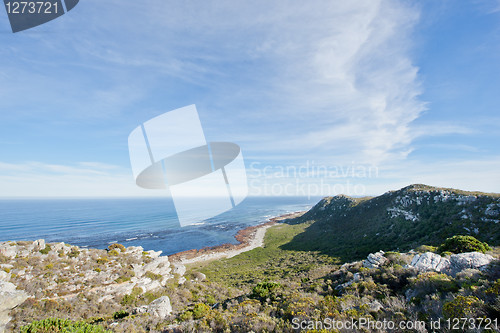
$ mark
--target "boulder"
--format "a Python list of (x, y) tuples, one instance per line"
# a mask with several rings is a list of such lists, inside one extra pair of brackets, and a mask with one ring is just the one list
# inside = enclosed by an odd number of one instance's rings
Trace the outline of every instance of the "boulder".
[(126, 252), (129, 253), (139, 254), (142, 255), (142, 253), (144, 250), (142, 246), (130, 246), (126, 248)]
[(10, 274), (2, 270), (0, 270), (0, 281), (9, 281), (10, 279)]
[(184, 265), (177, 263), (173, 263), (172, 266), (172, 274), (179, 274), (177, 275), (182, 276), (184, 275), (186, 271), (186, 267)]
[(13, 246), (8, 243), (2, 243), (4, 244), (0, 244), (0, 254), (10, 259), (14, 258), (17, 254), (17, 246)]
[(414, 268), (421, 272), (433, 271), (442, 272), (448, 272), (450, 268), (450, 260), (444, 258), (437, 254), (431, 252), (427, 252), (420, 255), (415, 255), (412, 260), (411, 264), (408, 266)]
[(136, 276), (140, 277), (144, 275), (147, 271), (164, 276), (168, 276), (171, 270), (169, 261), (167, 256), (162, 256), (164, 257), (158, 257), (156, 258), (151, 262), (141, 267), (136, 267), (139, 268), (136, 273)]
[(58, 251), (63, 250), (65, 253), (66, 247), (64, 242), (59, 242), (61, 243), (57, 243), (51, 244), (51, 250), (57, 253)]
[(195, 281), (202, 281), (206, 280), (206, 275), (200, 272), (196, 272), (192, 275), (194, 275)]
[(24, 291), (20, 290), (16, 290), (16, 286), (10, 282), (0, 281), (0, 332), (4, 332), (6, 326), (10, 320), (9, 314), (10, 310), (14, 308), (24, 302), (28, 297), (28, 296)]
[(467, 253), (454, 254), (450, 256), (451, 273), (455, 275), (460, 272), (466, 269), (477, 269), (483, 272), (488, 266), (495, 258), (490, 255), (485, 254), (478, 252), (469, 252)]
[(381, 266), (388, 261), (388, 259), (384, 257), (384, 251), (380, 251), (378, 252), (369, 254), (366, 260), (363, 261), (363, 266), (366, 268), (377, 268)]
[(33, 249), (34, 251), (38, 251), (43, 250), (46, 246), (46, 244), (44, 239), (40, 239), (33, 242)]
[(169, 315), (172, 313), (172, 307), (170, 303), (170, 300), (168, 296), (162, 296), (149, 304), (147, 310), (148, 313), (159, 318), (164, 319)]
[(378, 301), (376, 299), (375, 301), (367, 303), (368, 306), (370, 311), (373, 312), (377, 312), (384, 309), (383, 305)]

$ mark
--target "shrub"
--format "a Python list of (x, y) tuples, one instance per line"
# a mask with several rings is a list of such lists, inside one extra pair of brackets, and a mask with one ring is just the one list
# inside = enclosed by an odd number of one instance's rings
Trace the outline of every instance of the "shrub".
[(121, 283), (126, 282), (131, 280), (131, 277), (129, 276), (121, 276), (116, 279), (115, 280), (116, 283)]
[(183, 312), (179, 317), (180, 320), (183, 321), (188, 321), (192, 319), (193, 317), (193, 312), (188, 310), (188, 311)]
[(418, 247), (417, 246), (416, 251), (417, 251), (421, 253), (430, 252), (435, 252), (439, 249), (437, 247), (433, 246), (426, 245), (422, 245)]
[(150, 271), (147, 271), (145, 274), (146, 277), (151, 279), (152, 280), (160, 280), (162, 279), (162, 275), (160, 274), (156, 274)]
[(68, 252), (68, 257), (73, 258), (75, 258), (79, 256), (80, 255), (80, 251), (77, 249), (79, 248), (73, 247), (69, 253)]
[(210, 307), (208, 305), (201, 303), (197, 303), (194, 307), (192, 311), (194, 320), (195, 319), (199, 319), (204, 317), (210, 311)]
[(77, 333), (111, 333), (111, 331), (105, 330), (102, 326), (89, 324), (81, 321), (74, 322), (66, 319), (52, 318), (42, 320), (33, 322), (25, 326), (21, 327), (20, 332), (23, 333), (64, 333), (68, 332)]
[(51, 250), (51, 246), (47, 244), (45, 248), (39, 251), (40, 253), (45, 255), (49, 253)]
[(137, 296), (141, 295), (143, 291), (143, 289), (139, 287), (134, 287), (132, 290), (131, 294), (128, 294), (124, 295), (120, 303), (122, 305), (133, 305), (135, 304), (137, 300)]
[(129, 314), (128, 312), (124, 310), (121, 310), (113, 313), (113, 317), (116, 321), (116, 319), (121, 319), (126, 317), (130, 315)]
[(447, 251), (455, 253), (474, 252), (476, 251), (484, 253), (487, 251), (492, 250), (487, 243), (478, 240), (472, 236), (453, 236), (453, 237), (446, 239), (444, 243), (439, 247), (439, 251), (443, 252)]
[(10, 261), (9, 258), (8, 258), (2, 254), (0, 254), (0, 264), (7, 263)]
[(109, 251), (116, 249), (120, 250), (121, 252), (125, 252), (126, 250), (125, 246), (121, 244), (115, 243), (108, 246), (108, 248)]
[(268, 282), (263, 282), (259, 283), (254, 287), (253, 288), (250, 297), (255, 298), (257, 298), (263, 300), (269, 297), (269, 298), (273, 298), (276, 296), (276, 292), (281, 289), (281, 285), (280, 284), (275, 282), (267, 281)]
[(118, 256), (119, 254), (119, 252), (115, 249), (112, 250), (107, 253), (111, 256)]
[(466, 318), (471, 316), (475, 316), (477, 312), (479, 312), (483, 304), (481, 300), (474, 296), (464, 296), (458, 295), (453, 301), (445, 303), (443, 307), (443, 313), (445, 317), (450, 318)]
[(105, 264), (109, 262), (109, 259), (105, 257), (101, 257), (96, 260), (98, 264)]

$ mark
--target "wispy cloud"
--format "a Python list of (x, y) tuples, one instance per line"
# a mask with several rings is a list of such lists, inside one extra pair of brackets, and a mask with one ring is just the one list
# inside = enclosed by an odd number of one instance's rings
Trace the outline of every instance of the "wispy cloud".
[(89, 196), (110, 196), (114, 197), (129, 196), (167, 196), (166, 192), (142, 190), (135, 186), (132, 175), (128, 170), (118, 166), (105, 164), (98, 162), (82, 162), (74, 165), (49, 164), (37, 162), (29, 162), (17, 164), (0, 162), (0, 182), (2, 189), (0, 197), (50, 196), (82, 197)]

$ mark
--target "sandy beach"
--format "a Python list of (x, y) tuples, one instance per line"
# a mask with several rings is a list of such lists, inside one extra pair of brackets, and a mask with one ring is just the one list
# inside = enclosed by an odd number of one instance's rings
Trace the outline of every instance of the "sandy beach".
[(287, 214), (272, 218), (267, 222), (256, 226), (252, 226), (241, 230), (234, 236), (239, 243), (237, 244), (223, 244), (219, 246), (203, 248), (199, 250), (190, 250), (177, 253), (169, 256), (170, 262), (177, 263), (184, 265), (210, 261), (225, 258), (230, 258), (242, 253), (264, 245), (264, 239), (267, 229), (279, 222), (298, 217), (304, 214), (304, 211), (300, 211)]

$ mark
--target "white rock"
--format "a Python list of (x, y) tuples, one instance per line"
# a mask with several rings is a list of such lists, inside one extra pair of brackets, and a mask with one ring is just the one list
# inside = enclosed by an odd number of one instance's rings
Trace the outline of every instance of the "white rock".
[(10, 279), (10, 274), (2, 270), (0, 270), (0, 281), (9, 281)]
[(148, 309), (148, 306), (146, 305), (138, 307), (137, 307), (133, 309), (132, 314), (139, 314), (146, 313)]
[(184, 275), (186, 271), (186, 267), (184, 265), (177, 263), (173, 263), (172, 266), (172, 274), (177, 274), (181, 276), (183, 276)]
[(384, 264), (384, 263), (388, 261), (388, 259), (384, 257), (384, 251), (380, 251), (378, 252), (369, 254), (366, 260), (363, 261), (363, 266), (367, 268), (377, 268)]
[(33, 242), (33, 249), (34, 251), (38, 251), (43, 250), (46, 246), (46, 244), (44, 239), (40, 239)]
[(383, 309), (383, 305), (378, 301), (376, 300), (367, 304), (370, 310), (370, 311), (374, 312), (378, 312), (379, 310)]
[(131, 253), (141, 254), (142, 256), (142, 253), (144, 250), (142, 246), (131, 246), (126, 248), (126, 252)]
[(159, 298), (150, 303), (148, 307), (147, 312), (154, 316), (156, 316), (162, 319), (164, 319), (169, 315), (172, 313), (172, 308), (168, 296), (163, 296)]
[(447, 272), (450, 267), (450, 262), (448, 259), (444, 258), (437, 254), (430, 252), (425, 253), (420, 255), (415, 255), (412, 260), (411, 264), (408, 266), (416, 268), (419, 271), (424, 272), (428, 271)]
[(16, 286), (10, 282), (0, 281), (0, 332), (5, 331), (5, 327), (10, 320), (9, 313), (10, 310), (24, 302), (28, 297), (28, 296), (24, 291), (20, 290), (16, 290)]
[(12, 246), (8, 243), (4, 243), (0, 245), (0, 254), (10, 259), (14, 258), (17, 254), (17, 246)]
[(137, 287), (142, 288), (144, 291), (145, 292), (157, 289), (162, 287), (162, 284), (157, 280), (152, 280), (148, 278), (143, 278), (134, 286)]
[(195, 274), (194, 272), (195, 281), (202, 281), (206, 280), (206, 275), (200, 272), (196, 272)]
[(49, 245), (51, 246), (51, 250), (55, 252), (57, 252), (61, 250), (64, 250), (62, 251), (66, 252), (65, 249), (66, 247), (64, 243), (62, 242), (58, 243), (56, 243)]
[(466, 269), (473, 269), (484, 270), (495, 258), (490, 255), (485, 254), (477, 252), (467, 252), (469, 253), (454, 254), (450, 256), (450, 261), (452, 273), (456, 274)]

